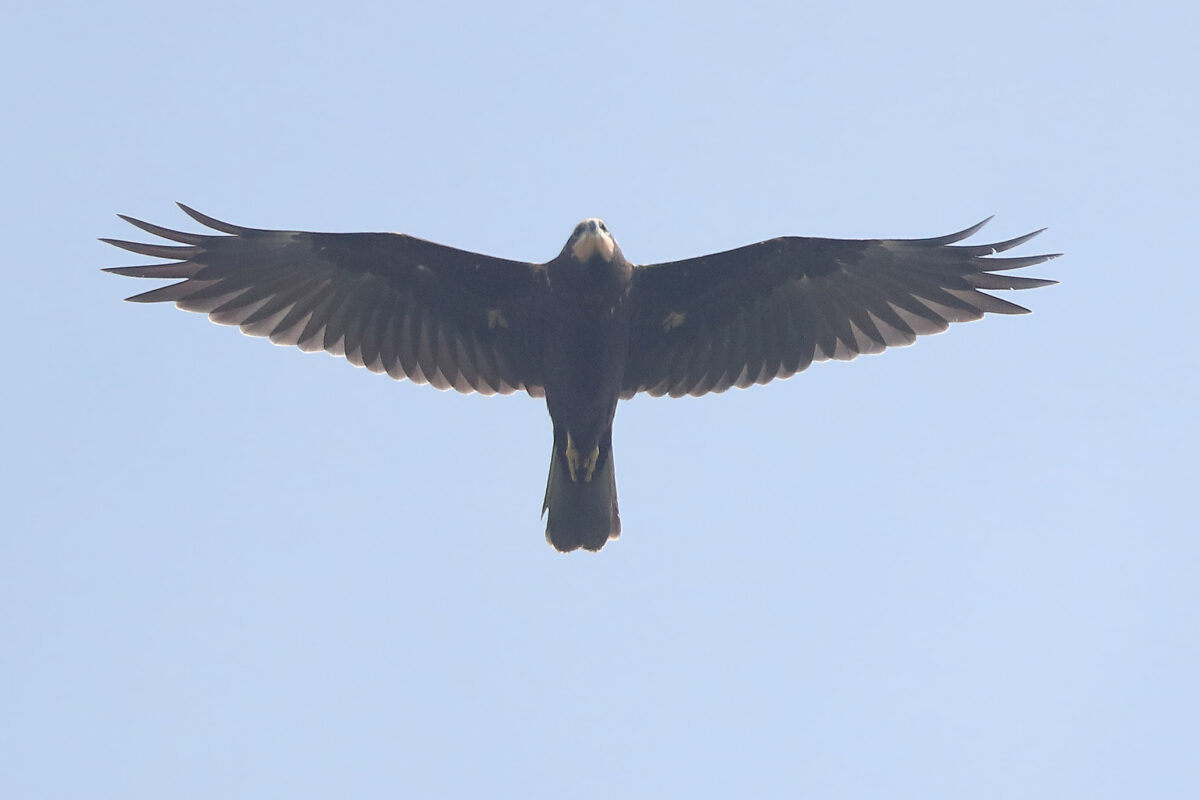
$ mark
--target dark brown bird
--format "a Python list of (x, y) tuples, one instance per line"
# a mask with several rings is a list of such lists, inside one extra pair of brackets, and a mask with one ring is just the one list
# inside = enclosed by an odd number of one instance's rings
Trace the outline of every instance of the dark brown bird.
[(781, 237), (716, 254), (640, 267), (627, 261), (602, 220), (581, 221), (557, 257), (543, 264), (497, 259), (394, 233), (338, 234), (251, 229), (221, 222), (181, 205), (188, 216), (223, 235), (183, 233), (124, 216), (124, 220), (175, 245), (102, 240), (138, 254), (173, 260), (167, 264), (111, 268), (115, 274), (179, 280), (127, 299), (137, 302), (169, 302), (281, 345), (326, 351), (376, 372), (462, 392), (509, 393), (521, 390), (546, 400), (553, 425), (553, 450), (543, 509), (548, 540), (559, 550), (598, 549), (621, 532), (611, 440), (617, 401), (643, 391), (655, 396), (699, 395), (791, 376), (816, 361), (876, 353), (988, 313), (1025, 313), (1029, 310), (980, 290), (1032, 289), (1055, 281), (1000, 274), (1040, 263), (1058, 255), (992, 258), (1033, 238), (1039, 231), (1000, 243), (970, 246), (954, 244), (975, 234), (988, 220), (946, 237), (910, 240), (851, 240)]

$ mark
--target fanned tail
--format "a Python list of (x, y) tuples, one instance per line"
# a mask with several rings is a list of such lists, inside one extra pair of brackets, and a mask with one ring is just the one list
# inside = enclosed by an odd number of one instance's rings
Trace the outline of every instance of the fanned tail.
[(568, 464), (566, 432), (556, 427), (554, 445), (543, 508), (543, 512), (547, 517), (546, 539), (559, 551), (568, 552), (581, 547), (591, 551), (599, 551), (610, 539), (618, 538), (621, 528), (617, 498), (611, 442), (611, 427), (599, 442), (599, 453), (590, 480), (584, 465), (577, 465), (574, 481)]

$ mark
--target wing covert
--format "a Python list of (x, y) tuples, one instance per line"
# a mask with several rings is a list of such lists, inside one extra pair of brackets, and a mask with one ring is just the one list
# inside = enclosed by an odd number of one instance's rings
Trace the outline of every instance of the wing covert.
[(127, 298), (135, 302), (173, 302), (180, 308), (207, 314), (216, 323), (238, 326), (243, 332), (309, 351), (324, 350), (370, 370), (462, 392), (507, 393), (522, 390), (539, 397), (543, 391), (540, 372), (541, 320), (544, 279), (537, 265), (467, 252), (402, 234), (384, 233), (337, 234), (252, 229), (221, 222), (181, 205), (185, 212), (204, 225), (226, 235), (184, 233), (122, 216), (135, 227), (178, 244), (149, 244), (108, 239), (101, 240), (142, 255), (173, 260), (166, 264), (111, 268), (106, 271), (129, 276), (183, 280)]

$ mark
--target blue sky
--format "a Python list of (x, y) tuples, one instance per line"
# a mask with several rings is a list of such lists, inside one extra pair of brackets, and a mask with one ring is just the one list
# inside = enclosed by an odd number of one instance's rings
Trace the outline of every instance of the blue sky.
[[(0, 130), (9, 372), (2, 425), (7, 476), (0, 486), (0, 795), (7, 797), (477, 797), (481, 796), (1194, 797), (1200, 790), (1195, 494), (1198, 396), (1193, 348), (1197, 11), (1184, 5), (1006, 4), (697, 4), (688, 8), (514, 2), (494, 5), (26, 5), (8, 13), (0, 64), (9, 122)], [(693, 400), (634, 399), (619, 408), (615, 442), (624, 536), (599, 554), (558, 555), (545, 544), (539, 515), (551, 434), (540, 400), (458, 396), (373, 375), (336, 359), (276, 347), (173, 309), (120, 303), (141, 285), (98, 270), (136, 261), (94, 240), (133, 234), (114, 212), (192, 229), (173, 200), (243, 225), (318, 230), (395, 230), (511, 259), (548, 260), (583, 216), (605, 217), (629, 258), (649, 264), (781, 236), (933, 237), (997, 214), (979, 242), (1051, 227), (1022, 251), (1069, 254), (1028, 272), (1063, 284), (1019, 295), (1033, 316), (989, 318), (853, 364), (820, 364), (790, 381)]]

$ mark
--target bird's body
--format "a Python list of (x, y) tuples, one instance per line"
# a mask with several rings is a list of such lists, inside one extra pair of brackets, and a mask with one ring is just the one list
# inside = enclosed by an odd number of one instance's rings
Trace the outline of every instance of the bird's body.
[(544, 348), (545, 397), (554, 428), (554, 446), (544, 503), (549, 541), (559, 550), (572, 550), (581, 546), (595, 551), (621, 533), (612, 454), (612, 427), (620, 394), (629, 342), (632, 269), (600, 220), (581, 222), (558, 258), (545, 265), (550, 300), (546, 306)]
[(1042, 262), (1054, 256), (991, 257), (1027, 241), (1033, 234), (990, 245), (956, 246), (984, 223), (949, 236), (919, 240), (847, 240), (783, 237), (712, 255), (647, 266), (632, 266), (600, 219), (580, 222), (556, 259), (540, 264), (506, 260), (459, 250), (401, 234), (333, 234), (251, 229), (224, 223), (183, 207), (194, 219), (228, 236), (179, 232), (126, 217), (133, 224), (178, 246), (104, 240), (142, 255), (174, 259), (171, 263), (109, 269), (122, 275), (183, 280), (130, 298), (140, 302), (167, 301), (280, 344), (330, 352), (377, 372), (465, 392), (508, 393), (520, 390), (545, 398), (553, 425), (553, 452), (544, 503), (548, 539), (558, 550), (598, 549), (620, 533), (611, 433), (618, 401), (640, 392), (674, 396), (723, 391), (792, 375), (817, 360), (844, 359), (912, 343), (915, 338), (988, 313), (1024, 313), (1026, 309), (979, 290), (1034, 288), (1054, 281), (996, 274)]

